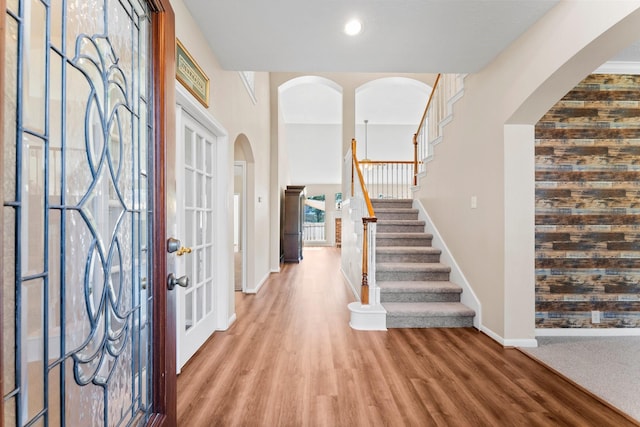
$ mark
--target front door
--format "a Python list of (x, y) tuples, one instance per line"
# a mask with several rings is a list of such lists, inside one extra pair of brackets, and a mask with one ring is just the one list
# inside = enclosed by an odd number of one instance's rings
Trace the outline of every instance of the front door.
[(217, 140), (214, 135), (194, 119), (182, 108), (178, 106), (177, 133), (178, 137), (177, 162), (177, 170), (182, 171), (177, 176), (178, 234), (184, 237), (185, 250), (177, 264), (178, 273), (189, 278), (188, 287), (178, 288), (177, 327), (177, 353), (179, 370), (210, 336), (216, 328), (216, 300), (215, 291), (218, 286), (220, 265), (218, 263), (220, 249), (217, 244), (215, 212), (219, 211), (216, 207), (216, 156)]
[(166, 95), (160, 88), (160, 36), (168, 37), (169, 55), (173, 52), (173, 15), (167, 1), (125, 0), (83, 0), (53, 1), (1, 0), (6, 28), (3, 47), (4, 75), (3, 111), (2, 226), (3, 255), (2, 274), (2, 367), (3, 401), (0, 425), (85, 426), (139, 425), (152, 421), (171, 420), (174, 395), (165, 393), (173, 379), (163, 371), (166, 342), (174, 342), (163, 320), (173, 317), (157, 303), (167, 300), (164, 273), (164, 230), (164, 168), (159, 137), (167, 132), (159, 106)]

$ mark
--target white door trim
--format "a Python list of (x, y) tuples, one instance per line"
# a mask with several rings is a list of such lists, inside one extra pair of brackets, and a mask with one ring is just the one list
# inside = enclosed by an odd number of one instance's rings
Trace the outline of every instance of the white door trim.
[(239, 165), (242, 169), (241, 179), (242, 183), (242, 191), (240, 199), (241, 211), (241, 225), (240, 223), (241, 237), (240, 242), (242, 250), (242, 292), (247, 293), (247, 217), (247, 162), (243, 160), (234, 160), (234, 167)]

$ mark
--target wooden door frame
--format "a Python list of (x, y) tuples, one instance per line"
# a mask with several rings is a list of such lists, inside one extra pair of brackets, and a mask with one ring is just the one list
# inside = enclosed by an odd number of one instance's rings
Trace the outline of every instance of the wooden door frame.
[[(0, 58), (5, 58), (5, 42), (6, 20), (6, 0), (0, 0)], [(4, 374), (3, 355), (4, 351), (0, 351), (0, 427), (4, 427)], [(0, 199), (3, 203), (3, 207), (0, 211), (0, 242), (4, 242), (4, 219), (3, 215), (4, 211), (4, 173), (0, 173)], [(0, 138), (0, 167), (4, 167), (4, 107), (0, 106), (0, 134), (3, 134)], [(4, 254), (3, 252), (4, 244), (0, 244), (0, 297), (4, 292)], [(0, 299), (0, 343), (4, 344), (4, 314), (3, 305), (4, 297)], [(4, 97), (4, 66), (0, 66), (0, 95)]]
[[(165, 244), (167, 237), (167, 202), (175, 199), (175, 185), (169, 185), (175, 180), (173, 167), (168, 172), (165, 168), (167, 153), (175, 151), (175, 95), (174, 91), (175, 67), (175, 15), (168, 0), (148, 0), (152, 12), (152, 30), (154, 114), (155, 131), (154, 148), (156, 159), (154, 165), (154, 183), (155, 207), (153, 214), (153, 250), (151, 264), (151, 279), (154, 284), (153, 307), (153, 390), (152, 403), (154, 412), (147, 425), (158, 426), (177, 426), (177, 393), (175, 367), (175, 293), (168, 293), (165, 285), (167, 273)], [(5, 58), (6, 0), (0, 0), (0, 57)], [(3, 355), (0, 351), (0, 389), (4, 394)], [(0, 342), (3, 342), (4, 321), (2, 304), (0, 304)], [(4, 399), (0, 395), (0, 427), (4, 427)], [(0, 67), (0, 94), (4, 94), (4, 67)], [(0, 138), (0, 165), (4, 165), (4, 138)], [(0, 271), (4, 271), (3, 245), (0, 245)], [(4, 203), (3, 174), (0, 174), (0, 197)], [(0, 294), (4, 291), (4, 273), (0, 278)], [(0, 123), (4, 123), (4, 108), (0, 108)], [(0, 241), (4, 241), (4, 227), (0, 227)], [(0, 224), (3, 224), (4, 207), (0, 212)]]
[(149, 421), (148, 426), (177, 426), (176, 341), (175, 292), (168, 292), (165, 284), (167, 275), (167, 260), (166, 243), (168, 236), (167, 214), (175, 216), (175, 167), (167, 167), (167, 158), (172, 158), (175, 151), (175, 39), (175, 15), (168, 0), (147, 0), (154, 11), (152, 18), (152, 32), (154, 103), (155, 138), (154, 143), (155, 158), (154, 171), (154, 193), (156, 209), (153, 214), (153, 247), (151, 281), (155, 284), (153, 298), (153, 395), (152, 399), (154, 413)]

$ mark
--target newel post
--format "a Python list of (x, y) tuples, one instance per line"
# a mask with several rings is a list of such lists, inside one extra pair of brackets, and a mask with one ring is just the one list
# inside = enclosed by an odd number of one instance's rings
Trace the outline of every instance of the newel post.
[(368, 271), (368, 254), (369, 250), (368, 237), (368, 224), (371, 222), (377, 222), (377, 217), (363, 217), (363, 242), (362, 275), (361, 298), (361, 302), (364, 306), (369, 304), (369, 294)]

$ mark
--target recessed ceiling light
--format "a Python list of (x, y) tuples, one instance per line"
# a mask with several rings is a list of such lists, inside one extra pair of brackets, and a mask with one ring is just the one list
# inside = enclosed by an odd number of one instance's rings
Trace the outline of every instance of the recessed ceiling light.
[(362, 24), (359, 20), (355, 19), (352, 19), (346, 23), (345, 28), (344, 26), (344, 31), (347, 35), (354, 36), (360, 33), (362, 29)]

